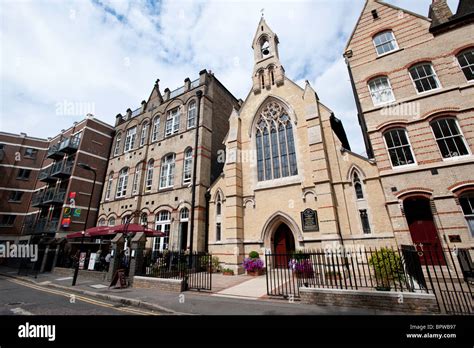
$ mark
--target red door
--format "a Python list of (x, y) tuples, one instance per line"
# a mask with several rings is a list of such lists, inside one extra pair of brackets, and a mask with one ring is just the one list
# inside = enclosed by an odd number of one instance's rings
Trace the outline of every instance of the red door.
[(274, 237), (274, 253), (276, 254), (275, 265), (277, 267), (287, 267), (290, 259), (291, 254), (295, 249), (294, 245), (294, 241), (292, 233), (286, 224), (281, 224), (275, 232)]
[[(445, 261), (441, 243), (439, 239), (436, 227), (434, 222), (429, 200), (422, 197), (417, 197), (415, 198), (409, 198), (404, 201), (404, 210), (413, 243), (418, 245), (422, 243), (422, 249), (426, 251), (425, 255), (420, 257), (421, 263), (426, 264), (444, 265)], [(416, 248), (420, 251), (420, 246)]]

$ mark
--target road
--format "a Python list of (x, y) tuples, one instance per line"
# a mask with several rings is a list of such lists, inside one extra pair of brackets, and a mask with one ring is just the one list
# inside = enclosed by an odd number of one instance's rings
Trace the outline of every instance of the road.
[(73, 294), (66, 291), (46, 288), (33, 284), (19, 280), (0, 276), (0, 315), (157, 315), (158, 313), (147, 310), (131, 307), (100, 300), (82, 295)]

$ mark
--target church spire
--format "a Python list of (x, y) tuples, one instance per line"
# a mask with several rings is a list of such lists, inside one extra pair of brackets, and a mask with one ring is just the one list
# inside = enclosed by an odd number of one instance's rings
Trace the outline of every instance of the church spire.
[(252, 47), (254, 54), (253, 90), (256, 94), (261, 92), (262, 90), (269, 89), (282, 85), (284, 81), (284, 70), (279, 59), (278, 46), (279, 42), (278, 37), (268, 26), (263, 16), (263, 9), (262, 12), (262, 16), (259, 23), (253, 40)]

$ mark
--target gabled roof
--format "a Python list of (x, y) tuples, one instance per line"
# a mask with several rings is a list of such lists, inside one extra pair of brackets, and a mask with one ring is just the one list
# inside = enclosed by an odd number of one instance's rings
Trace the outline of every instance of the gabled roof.
[(368, 4), (372, 2), (378, 3), (378, 4), (392, 8), (399, 11), (402, 11), (411, 15), (415, 16), (419, 18), (427, 21), (431, 21), (431, 19), (427, 17), (408, 10), (399, 7), (391, 4), (389, 4), (379, 0), (366, 0), (366, 1), (352, 32), (346, 44), (344, 52), (345, 50), (346, 52), (348, 48), (357, 29), (359, 25), (359, 23), (366, 9)]

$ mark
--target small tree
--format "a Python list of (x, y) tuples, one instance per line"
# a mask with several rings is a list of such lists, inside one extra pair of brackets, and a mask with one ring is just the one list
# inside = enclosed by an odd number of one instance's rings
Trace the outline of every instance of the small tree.
[(372, 266), (374, 270), (377, 283), (377, 288), (386, 288), (390, 289), (392, 283), (399, 282), (403, 281), (404, 277), (403, 265), (400, 257), (394, 250), (387, 248), (382, 248), (373, 254), (372, 254), (368, 262)]
[(252, 259), (258, 259), (259, 257), (259, 253), (256, 251), (251, 251), (249, 254), (249, 258)]

